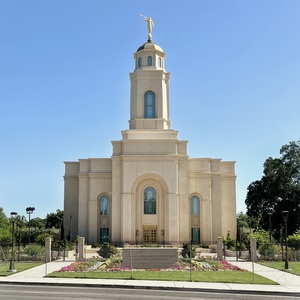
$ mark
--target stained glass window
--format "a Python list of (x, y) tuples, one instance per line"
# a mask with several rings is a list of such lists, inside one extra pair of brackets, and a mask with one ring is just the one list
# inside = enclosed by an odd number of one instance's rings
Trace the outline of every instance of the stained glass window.
[(152, 187), (147, 187), (144, 191), (144, 214), (156, 214), (156, 190)]
[(100, 215), (109, 215), (109, 200), (107, 196), (102, 196), (100, 200)]

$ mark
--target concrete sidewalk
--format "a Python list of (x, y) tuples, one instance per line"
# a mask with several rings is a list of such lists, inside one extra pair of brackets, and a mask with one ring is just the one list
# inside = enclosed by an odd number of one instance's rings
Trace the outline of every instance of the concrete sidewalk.
[[(278, 283), (280, 286), (300, 292), (300, 276), (295, 275), (287, 272), (281, 271), (261, 265), (259, 264), (246, 261), (235, 261), (232, 259), (228, 261), (233, 265), (237, 266), (242, 269), (244, 269), (250, 272), (254, 272), (254, 273), (262, 276)], [(284, 265), (284, 261), (282, 264)]]
[[(208, 291), (234, 293), (257, 294), (283, 294), (300, 296), (300, 276), (294, 275), (256, 264), (254, 264), (254, 271), (255, 273), (279, 283), (279, 285), (236, 284), (220, 283), (191, 282), (169, 281), (156, 281), (134, 280), (120, 280), (98, 279), (83, 279), (53, 278), (48, 278), (44, 276), (72, 263), (73, 261), (59, 261), (49, 263), (6, 277), (0, 277), (0, 283), (13, 284), (40, 284), (74, 286), (91, 286), (117, 288), (124, 288), (155, 289), (182, 290), (186, 289), (192, 291)], [(235, 257), (229, 260), (229, 262), (241, 268), (252, 272), (252, 263), (243, 261), (235, 261)]]

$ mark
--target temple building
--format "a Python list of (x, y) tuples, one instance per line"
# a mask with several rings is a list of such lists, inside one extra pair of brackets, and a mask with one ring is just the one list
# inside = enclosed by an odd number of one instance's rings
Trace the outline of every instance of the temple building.
[(134, 55), (134, 70), (130, 75), (130, 113), (129, 128), (122, 132), (122, 140), (112, 141), (112, 158), (87, 158), (72, 162), (65, 162), (64, 189), (64, 216), (65, 233), (73, 239), (78, 235), (84, 237), (88, 243), (100, 243), (106, 241), (120, 245), (126, 243), (136, 244), (147, 243), (178, 244), (192, 241), (196, 243), (214, 243), (218, 237), (226, 237), (229, 231), (234, 238), (236, 234), (236, 186), (235, 161), (223, 161), (218, 158), (189, 158), (187, 151), (187, 140), (178, 140), (178, 131), (171, 128), (170, 113), (169, 82), (170, 74), (165, 68), (166, 55), (162, 48), (153, 42), (148, 28), (148, 40), (138, 48)]

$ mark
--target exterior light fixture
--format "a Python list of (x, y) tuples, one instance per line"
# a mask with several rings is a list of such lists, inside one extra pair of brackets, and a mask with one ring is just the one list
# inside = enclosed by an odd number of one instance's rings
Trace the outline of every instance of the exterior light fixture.
[(14, 272), (18, 271), (14, 268), (14, 247), (15, 231), (15, 225), (18, 215), (16, 212), (11, 212), (10, 215), (12, 226), (12, 251), (11, 255), (10, 266), (8, 272)]
[(29, 216), (29, 223), (28, 221), (29, 233), (28, 242), (30, 245), (30, 228), (31, 230), (30, 223), (30, 217), (33, 212), (34, 212), (35, 208), (33, 207), (27, 207), (26, 210), (26, 212)]

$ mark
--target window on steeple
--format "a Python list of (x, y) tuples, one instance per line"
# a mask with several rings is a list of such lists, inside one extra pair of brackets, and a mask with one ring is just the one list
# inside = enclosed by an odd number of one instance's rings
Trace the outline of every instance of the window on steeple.
[(160, 56), (158, 59), (158, 67), (160, 67), (161, 69), (162, 65), (162, 60)]
[(148, 56), (147, 60), (147, 64), (148, 66), (152, 66), (152, 56)]
[(138, 59), (138, 68), (142, 67), (142, 59), (140, 56)]
[(155, 93), (152, 91), (147, 91), (144, 96), (144, 118), (155, 118)]

